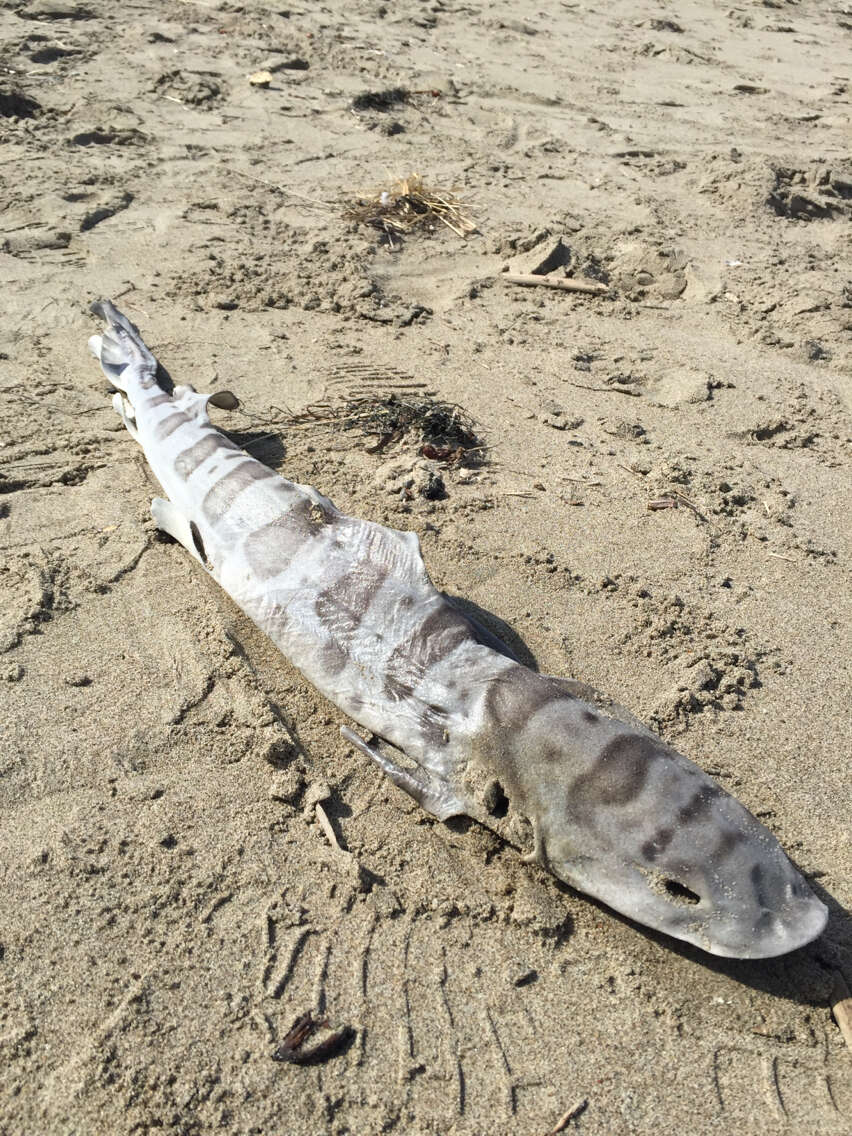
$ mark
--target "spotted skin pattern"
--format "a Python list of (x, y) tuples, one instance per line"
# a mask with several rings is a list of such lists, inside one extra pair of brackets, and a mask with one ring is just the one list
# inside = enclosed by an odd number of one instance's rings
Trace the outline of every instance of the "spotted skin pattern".
[[(145, 454), (166, 495), (151, 505), (158, 526), (173, 534), (316, 687), (376, 740), (369, 742), (346, 726), (343, 736), (372, 758), (391, 779), (440, 819), (466, 813), (519, 844), (518, 831), (530, 834), (528, 855), (562, 880), (637, 921), (720, 956), (758, 958), (786, 953), (818, 937), (828, 914), (771, 833), (703, 771), (637, 723), (609, 716), (578, 696), (575, 683), (535, 673), (515, 660), (436, 589), (425, 571), (417, 537), (344, 515), (316, 489), (285, 480), (227, 440), (210, 422), (206, 405), (235, 406), (231, 394), (201, 395), (184, 385), (167, 394), (157, 381), (157, 364), (135, 326), (104, 300), (92, 306), (107, 326), (89, 344), (116, 390), (114, 405)], [(398, 765), (393, 751), (406, 755), (408, 768)], [(495, 799), (509, 802), (502, 810), (487, 807)]]

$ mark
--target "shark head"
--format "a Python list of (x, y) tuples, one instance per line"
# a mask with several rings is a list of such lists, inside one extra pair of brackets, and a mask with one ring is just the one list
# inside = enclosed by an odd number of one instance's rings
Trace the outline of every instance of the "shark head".
[(536, 838), (535, 858), (562, 880), (638, 922), (722, 957), (768, 958), (794, 950), (816, 938), (826, 926), (828, 912), (783, 851), (775, 836), (735, 799), (701, 769), (650, 733), (601, 714), (594, 706), (566, 694), (556, 681), (537, 675), (531, 677), (552, 687), (550, 693), (523, 680), (538, 702), (519, 716), (507, 792), (532, 823)]

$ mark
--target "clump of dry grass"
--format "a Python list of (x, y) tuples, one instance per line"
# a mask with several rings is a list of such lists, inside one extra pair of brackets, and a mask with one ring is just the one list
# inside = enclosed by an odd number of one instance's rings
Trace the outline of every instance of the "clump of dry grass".
[(449, 464), (464, 465), (479, 464), (483, 459), (486, 449), (477, 434), (474, 420), (459, 406), (435, 400), (428, 395), (394, 393), (386, 396), (350, 398), (339, 404), (321, 403), (311, 405), (290, 420), (291, 424), (306, 428), (333, 425), (344, 431), (354, 431), (362, 436), (377, 439), (365, 448), (367, 453), (382, 453), (389, 444), (412, 438), (423, 456)]
[(413, 174), (408, 177), (394, 181), (388, 188), (376, 191), (368, 197), (360, 198), (347, 206), (344, 215), (346, 219), (378, 229), (393, 247), (395, 238), (400, 238), (419, 230), (435, 231), (441, 223), (461, 238), (476, 230), (468, 206), (451, 192), (427, 186), (420, 174)]
[(387, 111), (399, 104), (412, 102), (412, 92), (402, 86), (378, 91), (365, 91), (355, 97), (350, 104), (352, 109), (357, 112), (364, 111)]

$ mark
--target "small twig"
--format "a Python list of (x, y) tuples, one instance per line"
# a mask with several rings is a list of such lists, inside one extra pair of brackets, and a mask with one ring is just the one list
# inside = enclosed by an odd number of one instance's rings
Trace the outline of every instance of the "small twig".
[(785, 556), (781, 554), (770, 552), (768, 552), (768, 556), (775, 558), (781, 559), (788, 562), (793, 563), (797, 562), (791, 557)]
[(834, 985), (830, 998), (830, 1002), (832, 1013), (849, 1049), (852, 1050), (852, 996), (844, 978), (840, 971), (836, 971)]
[[(709, 519), (700, 511), (698, 507), (681, 493), (674, 491), (670, 496), (649, 500), (646, 507), (650, 510), (658, 510), (676, 508), (682, 504), (691, 509), (696, 516), (704, 522), (710, 524)], [(638, 471), (632, 470), (624, 466), (619, 466), (629, 472), (638, 474)]]
[(524, 286), (534, 286), (545, 287), (574, 292), (592, 294), (602, 294), (609, 291), (608, 287), (601, 283), (588, 280), (578, 280), (562, 277), (556, 277), (540, 274), (525, 274), (503, 273), (501, 278), (508, 283)]
[(281, 436), (277, 433), (268, 433), (247, 441), (242, 448), (248, 450), (250, 447), (258, 445), (269, 440), (278, 438)]
[(588, 1100), (584, 1098), (570, 1109), (561, 1117), (557, 1123), (547, 1134), (547, 1136), (557, 1136), (565, 1130), (570, 1122), (578, 1117), (585, 1111), (588, 1106)]
[[(294, 417), (293, 411), (287, 406), (283, 408), (274, 404), (270, 404), (269, 409), (277, 412), (280, 416), (280, 418), (276, 420), (270, 420), (270, 425), (278, 422), (287, 423)], [(261, 421), (267, 420), (264, 418), (259, 418), (256, 420)]]
[(679, 503), (677, 499), (670, 497), (665, 497), (651, 500), (647, 502), (647, 508), (652, 511), (670, 508), (677, 508)]
[(579, 383), (566, 380), (567, 384), (579, 389), (605, 393), (617, 393), (627, 395), (633, 397), (641, 397), (641, 391), (636, 391), (626, 387), (618, 386), (605, 387), (595, 386)]
[(321, 804), (318, 801), (315, 805), (315, 811), (318, 822), (330, 844), (333, 848), (340, 852), (346, 852), (339, 843), (333, 828), (326, 813)]
[(440, 213), (436, 214), (436, 215), (440, 221), (441, 221), (457, 235), (462, 238), (465, 238), (465, 233), (450, 222), (447, 217)]
[(47, 223), (43, 221), (32, 221), (34, 222), (28, 222), (2, 231), (5, 235), (17, 232), (30, 228), (44, 227)]
[(49, 155), (32, 155), (28, 156), (24, 156), (6, 159), (0, 162), (0, 166), (4, 166), (8, 164), (25, 162), (46, 160)]
[(70, 411), (60, 406), (44, 401), (40, 398), (35, 397), (16, 390), (7, 389), (12, 395), (17, 398), (52, 411), (52, 412), (66, 415), (73, 418), (78, 417), (83, 414), (96, 413), (111, 405), (108, 403), (99, 404), (93, 407)]
[(297, 1018), (281, 1042), (280, 1049), (290, 1053), (298, 1049), (317, 1027), (310, 1011)]
[(226, 165), (225, 167), (228, 171), (239, 175), (269, 187), (286, 195), (299, 198), (317, 207), (328, 208), (334, 208), (333, 204), (322, 200), (314, 198), (285, 187), (279, 184), (257, 176), (246, 171), (238, 169), (234, 167)]
[(700, 511), (696, 505), (683, 495), (678, 492), (674, 492), (672, 496), (692, 510), (695, 515), (702, 521), (710, 525), (709, 519)]

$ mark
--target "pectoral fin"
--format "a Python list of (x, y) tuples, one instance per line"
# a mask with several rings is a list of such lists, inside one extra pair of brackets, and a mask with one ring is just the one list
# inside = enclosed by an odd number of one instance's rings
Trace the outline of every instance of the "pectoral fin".
[(159, 529), (167, 533), (177, 541), (195, 558), (205, 567), (209, 567), (201, 537), (197, 527), (171, 502), (163, 498), (153, 498), (151, 505), (151, 513)]
[(393, 762), (375, 746), (366, 742), (349, 727), (343, 726), (340, 731), (344, 738), (377, 764), (393, 784), (407, 793), (424, 809), (441, 821), (457, 815), (469, 815), (469, 809), (451, 789), (449, 783), (430, 774), (404, 769)]
[(120, 391), (116, 391), (113, 396), (112, 403), (115, 410), (121, 418), (127, 430), (136, 441), (139, 441), (138, 433), (132, 406)]

